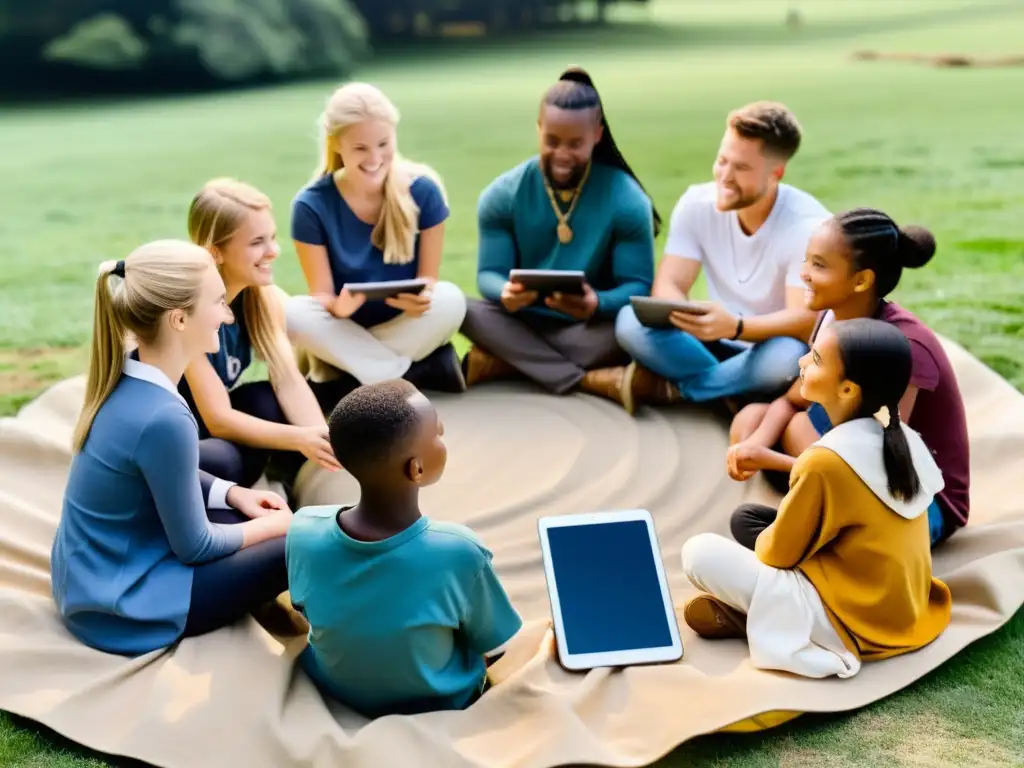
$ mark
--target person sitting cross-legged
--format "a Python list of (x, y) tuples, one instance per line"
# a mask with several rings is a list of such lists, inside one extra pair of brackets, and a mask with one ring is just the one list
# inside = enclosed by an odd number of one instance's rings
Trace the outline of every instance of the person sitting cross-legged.
[(714, 181), (689, 187), (673, 211), (665, 252), (654, 283), (654, 297), (686, 300), (703, 268), (711, 301), (701, 303), (706, 314), (672, 313), (673, 328), (659, 329), (642, 326), (631, 306), (623, 308), (616, 320), (616, 335), (620, 345), (644, 368), (673, 382), (685, 400), (693, 402), (770, 399), (784, 391), (797, 377), (799, 357), (804, 353), (816, 316), (805, 307), (800, 271), (809, 238), (819, 223), (830, 217), (827, 209), (808, 193), (781, 182), (788, 163), (801, 143), (801, 128), (789, 110), (774, 102), (756, 102), (730, 113), (714, 167)]
[[(450, 213), (441, 177), (429, 166), (409, 160), (398, 152), (399, 110), (381, 90), (367, 83), (349, 82), (331, 93), (321, 119), (322, 159), (313, 178), (293, 199), (291, 233), (310, 295), (291, 297), (286, 304), (288, 334), (315, 378), (337, 377), (346, 388), (402, 377), (426, 389), (458, 393), (465, 389), (460, 363), (451, 340), (465, 316), (465, 296), (454, 283), (440, 279), (446, 222)], [(419, 293), (403, 293), (387, 299), (368, 299), (366, 294), (349, 291), (349, 285), (370, 282), (402, 281), (421, 278), (429, 285)]]
[(853, 677), (863, 664), (915, 651), (936, 640), (950, 624), (952, 599), (949, 587), (933, 574), (929, 532), (929, 507), (944, 485), (942, 473), (922, 437), (902, 422), (899, 404), (910, 381), (913, 364), (912, 345), (897, 326), (871, 317), (835, 322), (817, 335), (812, 349), (801, 361), (801, 396), (822, 406), (834, 427), (800, 456), (794, 467), (790, 488), (777, 511), (763, 506), (758, 531), (750, 530), (754, 549), (714, 533), (699, 533), (684, 544), (681, 555), (684, 574), (701, 592), (684, 605), (684, 619), (688, 626), (705, 639), (746, 638), (754, 668), (783, 671), (812, 678)]
[[(633, 295), (649, 295), (654, 273), (654, 239), (660, 220), (650, 200), (614, 142), (598, 94), (588, 74), (571, 68), (544, 95), (538, 123), (540, 153), (498, 177), (483, 191), (478, 204), (479, 236), (478, 287), (483, 299), (469, 300), (461, 332), (474, 344), (462, 362), (468, 387), (493, 379), (527, 377), (558, 396), (578, 389), (612, 399), (632, 411), (637, 400), (652, 402), (670, 398), (673, 390), (666, 380), (628, 376), (629, 359), (615, 340), (614, 318)], [(587, 276), (582, 296), (556, 295), (544, 298), (508, 278), (513, 268), (580, 270)]]

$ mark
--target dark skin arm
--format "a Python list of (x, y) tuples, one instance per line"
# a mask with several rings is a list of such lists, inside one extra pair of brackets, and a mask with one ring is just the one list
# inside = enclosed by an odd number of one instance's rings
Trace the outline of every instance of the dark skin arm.
[[(727, 456), (727, 471), (734, 480), (745, 481), (761, 470), (790, 472), (797, 458), (819, 439), (819, 435), (806, 413), (810, 403), (799, 396), (799, 380), (786, 395), (772, 403), (761, 424), (749, 438), (730, 447)], [(916, 386), (910, 385), (906, 391), (899, 405), (902, 423), (907, 424), (911, 416), (918, 391)], [(783, 452), (776, 451), (771, 448), (781, 439)]]

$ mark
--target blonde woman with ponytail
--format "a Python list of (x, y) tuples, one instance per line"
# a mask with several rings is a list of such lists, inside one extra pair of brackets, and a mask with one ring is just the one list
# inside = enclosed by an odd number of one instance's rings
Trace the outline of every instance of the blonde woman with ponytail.
[[(398, 110), (379, 89), (364, 83), (349, 83), (331, 94), (321, 119), (323, 157), (312, 182), (294, 198), (292, 212), (292, 237), (309, 289), (309, 295), (290, 299), (287, 306), (288, 332), (303, 351), (363, 384), (404, 377), (422, 389), (459, 392), (466, 388), (460, 364), (450, 340), (463, 322), (467, 300), (457, 285), (439, 280), (446, 219), (450, 213), (441, 180), (431, 168), (403, 159), (397, 148)], [(372, 301), (346, 290), (346, 284), (401, 280), (423, 277), (430, 282), (425, 292)]]
[[(220, 324), (231, 319), (223, 283), (208, 252), (188, 242), (169, 240), (142, 245), (122, 261), (102, 263), (96, 286), (94, 326), (84, 404), (73, 434), (73, 458), (64, 497), (62, 514), (51, 552), (51, 585), (58, 611), (69, 631), (85, 644), (107, 652), (134, 655), (166, 647), (182, 638), (209, 632), (267, 604), (288, 588), (283, 542), (291, 521), (291, 511), (278, 495), (243, 488), (199, 470), (199, 441), (193, 416), (176, 387), (191, 359), (218, 351)], [(125, 338), (130, 332), (139, 345), (134, 356), (126, 356)]]
[[(316, 395), (299, 370), (286, 333), (283, 301), (273, 282), (272, 266), (280, 252), (270, 200), (260, 191), (235, 179), (219, 178), (207, 182), (191, 202), (188, 217), (189, 238), (211, 254), (223, 281), (234, 321), (221, 327), (218, 351), (194, 359), (187, 368), (181, 390), (196, 417), (200, 433), (200, 466), (205, 470), (249, 488), (265, 473), (288, 489), (306, 458), (332, 471), (340, 468), (330, 446), (323, 410), (331, 408), (343, 394), (335, 383), (318, 384)], [(269, 381), (238, 382), (255, 356), (268, 362)]]

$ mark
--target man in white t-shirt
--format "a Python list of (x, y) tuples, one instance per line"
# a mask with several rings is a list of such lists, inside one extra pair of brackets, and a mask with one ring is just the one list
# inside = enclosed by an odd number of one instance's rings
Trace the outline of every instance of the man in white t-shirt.
[(651, 292), (657, 298), (686, 299), (703, 267), (711, 301), (700, 302), (708, 314), (672, 313), (673, 329), (654, 329), (641, 325), (630, 305), (617, 316), (616, 336), (619, 343), (633, 358), (632, 374), (656, 374), (676, 384), (683, 399), (698, 402), (742, 396), (755, 400), (768, 399), (786, 389), (799, 374), (798, 360), (805, 352), (816, 315), (804, 306), (804, 286), (799, 276), (811, 232), (831, 213), (812, 196), (781, 181), (787, 164), (800, 146), (801, 127), (785, 106), (771, 102), (756, 102), (731, 112), (713, 169), (714, 181), (689, 187), (674, 208), (664, 255)]

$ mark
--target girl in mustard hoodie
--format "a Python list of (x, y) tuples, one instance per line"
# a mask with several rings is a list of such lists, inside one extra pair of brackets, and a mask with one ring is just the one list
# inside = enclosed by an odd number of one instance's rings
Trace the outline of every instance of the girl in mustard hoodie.
[(911, 377), (911, 349), (901, 330), (881, 320), (857, 319), (835, 323), (820, 332), (811, 351), (800, 361), (801, 396), (824, 407), (834, 427), (799, 457), (791, 473), (789, 490), (776, 516), (757, 537), (754, 552), (728, 538), (706, 532), (689, 539), (682, 549), (683, 572), (704, 593), (687, 602), (683, 618), (696, 633), (705, 638), (746, 637), (754, 666), (817, 678), (854, 676), (864, 661), (877, 660), (919, 649), (936, 639), (950, 622), (951, 598), (947, 585), (932, 576), (927, 508), (944, 485), (941, 473), (919, 434), (900, 422), (898, 405)]

